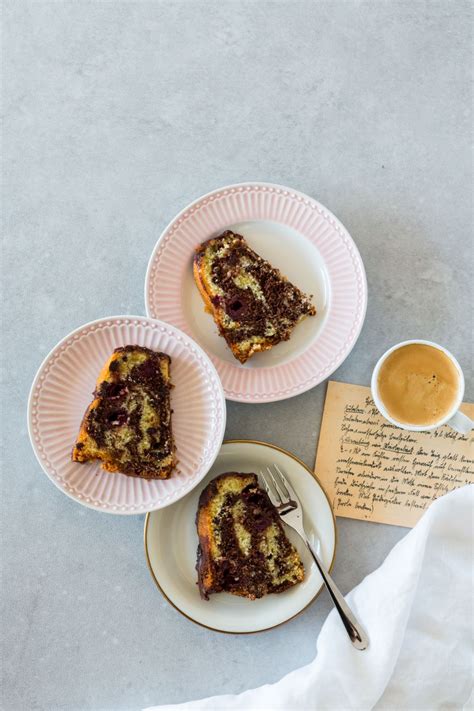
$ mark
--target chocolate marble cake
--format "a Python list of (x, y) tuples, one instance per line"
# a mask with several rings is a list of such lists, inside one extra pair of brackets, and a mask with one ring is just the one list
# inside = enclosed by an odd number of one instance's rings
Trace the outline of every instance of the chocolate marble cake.
[(220, 333), (226, 340), (234, 355), (241, 363), (245, 363), (254, 353), (267, 350), (284, 340), (288, 340), (295, 325), (307, 316), (316, 315), (316, 310), (309, 297), (304, 294), (266, 261), (252, 250), (242, 236), (228, 230), (220, 236), (205, 242), (197, 248), (194, 259), (194, 277), (208, 310), (212, 314)]
[(171, 425), (170, 390), (170, 357), (163, 353), (156, 352), (144, 347), (130, 345), (116, 349), (104, 366), (98, 378), (93, 400), (85, 413), (72, 454), (73, 461), (82, 462), (101, 460), (103, 468), (111, 472), (119, 471), (130, 476), (152, 479), (163, 479), (169, 477), (175, 464), (174, 448)]
[(259, 598), (268, 593), (280, 593), (301, 581), (304, 576), (304, 568), (298, 553), (286, 536), (278, 513), (271, 503), (266, 492), (260, 488), (256, 474), (226, 473), (216, 477), (205, 487), (200, 496), (196, 521), (199, 539), (197, 567), (199, 588), (202, 597), (208, 599), (209, 594), (223, 591), (252, 599)]

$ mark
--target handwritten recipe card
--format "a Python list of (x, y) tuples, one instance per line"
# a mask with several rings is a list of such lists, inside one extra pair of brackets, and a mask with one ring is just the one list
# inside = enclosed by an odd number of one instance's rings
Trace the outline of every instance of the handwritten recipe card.
[[(370, 388), (361, 386), (329, 381), (315, 467), (316, 475), (328, 493), (336, 515), (346, 517), (409, 527), (414, 526), (432, 501), (458, 487), (474, 483), (474, 435), (460, 435), (446, 425), (429, 432), (413, 432), (397, 428), (382, 417), (373, 403)], [(474, 419), (474, 404), (463, 403), (461, 410)]]

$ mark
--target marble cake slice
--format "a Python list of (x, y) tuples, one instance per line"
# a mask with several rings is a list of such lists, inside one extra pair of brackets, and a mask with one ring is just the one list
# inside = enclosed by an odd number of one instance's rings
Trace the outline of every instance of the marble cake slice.
[(241, 363), (245, 363), (255, 353), (267, 350), (282, 341), (288, 340), (294, 327), (307, 316), (316, 315), (316, 310), (310, 299), (284, 276), (250, 248), (244, 237), (228, 230), (220, 236), (205, 242), (196, 249), (194, 260), (194, 277), (207, 309), (212, 314), (220, 333), (225, 339), (233, 354)]
[(259, 598), (268, 593), (281, 593), (304, 579), (304, 568), (298, 553), (287, 538), (278, 513), (271, 503), (266, 492), (259, 486), (256, 474), (232, 473), (220, 474), (206, 486), (200, 496), (196, 521), (199, 539), (197, 566), (199, 588), (202, 597), (207, 600), (211, 593), (226, 592), (252, 599)]
[(93, 400), (87, 409), (72, 454), (72, 460), (81, 463), (100, 459), (102, 468), (110, 472), (119, 472), (131, 476), (149, 479), (164, 479), (170, 476), (175, 464), (175, 458), (171, 424), (170, 389), (170, 357), (163, 353), (156, 352), (144, 347), (131, 345), (115, 349), (103, 368), (98, 378)]

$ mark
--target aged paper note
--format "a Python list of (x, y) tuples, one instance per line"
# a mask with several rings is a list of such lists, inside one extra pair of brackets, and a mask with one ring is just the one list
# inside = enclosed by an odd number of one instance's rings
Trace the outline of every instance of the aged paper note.
[[(315, 466), (315, 473), (327, 491), (336, 515), (358, 519), (410, 527), (414, 526), (431, 502), (455, 488), (474, 482), (474, 435), (459, 435), (446, 425), (431, 432), (411, 432), (395, 427), (380, 415), (371, 398), (370, 388), (330, 381), (328, 386)], [(464, 403), (461, 410), (474, 419), (474, 404)]]

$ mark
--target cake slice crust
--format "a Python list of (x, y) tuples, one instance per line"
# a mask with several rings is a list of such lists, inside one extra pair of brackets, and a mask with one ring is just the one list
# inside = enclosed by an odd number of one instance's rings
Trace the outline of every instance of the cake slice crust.
[(170, 372), (171, 359), (168, 355), (140, 346), (124, 346), (116, 349), (102, 368), (96, 383), (93, 400), (85, 412), (72, 454), (73, 461), (82, 463), (100, 459), (102, 468), (110, 472), (119, 472), (131, 476), (152, 479), (164, 479), (169, 477), (176, 463), (171, 425), (170, 391), (171, 387)]
[(221, 235), (205, 242), (196, 249), (193, 267), (194, 279), (204, 301), (206, 309), (214, 318), (220, 333), (225, 339), (233, 354), (241, 363), (245, 363), (255, 353), (264, 351), (290, 338), (293, 329), (304, 317), (315, 315), (316, 311), (311, 299), (290, 282), (277, 270), (250, 248), (243, 236), (228, 230)]
[(304, 568), (298, 553), (286, 536), (278, 513), (271, 503), (266, 492), (259, 486), (256, 474), (231, 473), (220, 474), (208, 484), (200, 495), (196, 521), (199, 539), (197, 567), (199, 588), (202, 598), (207, 599), (211, 593), (226, 592), (251, 599), (259, 598), (268, 593), (281, 593), (304, 579)]

